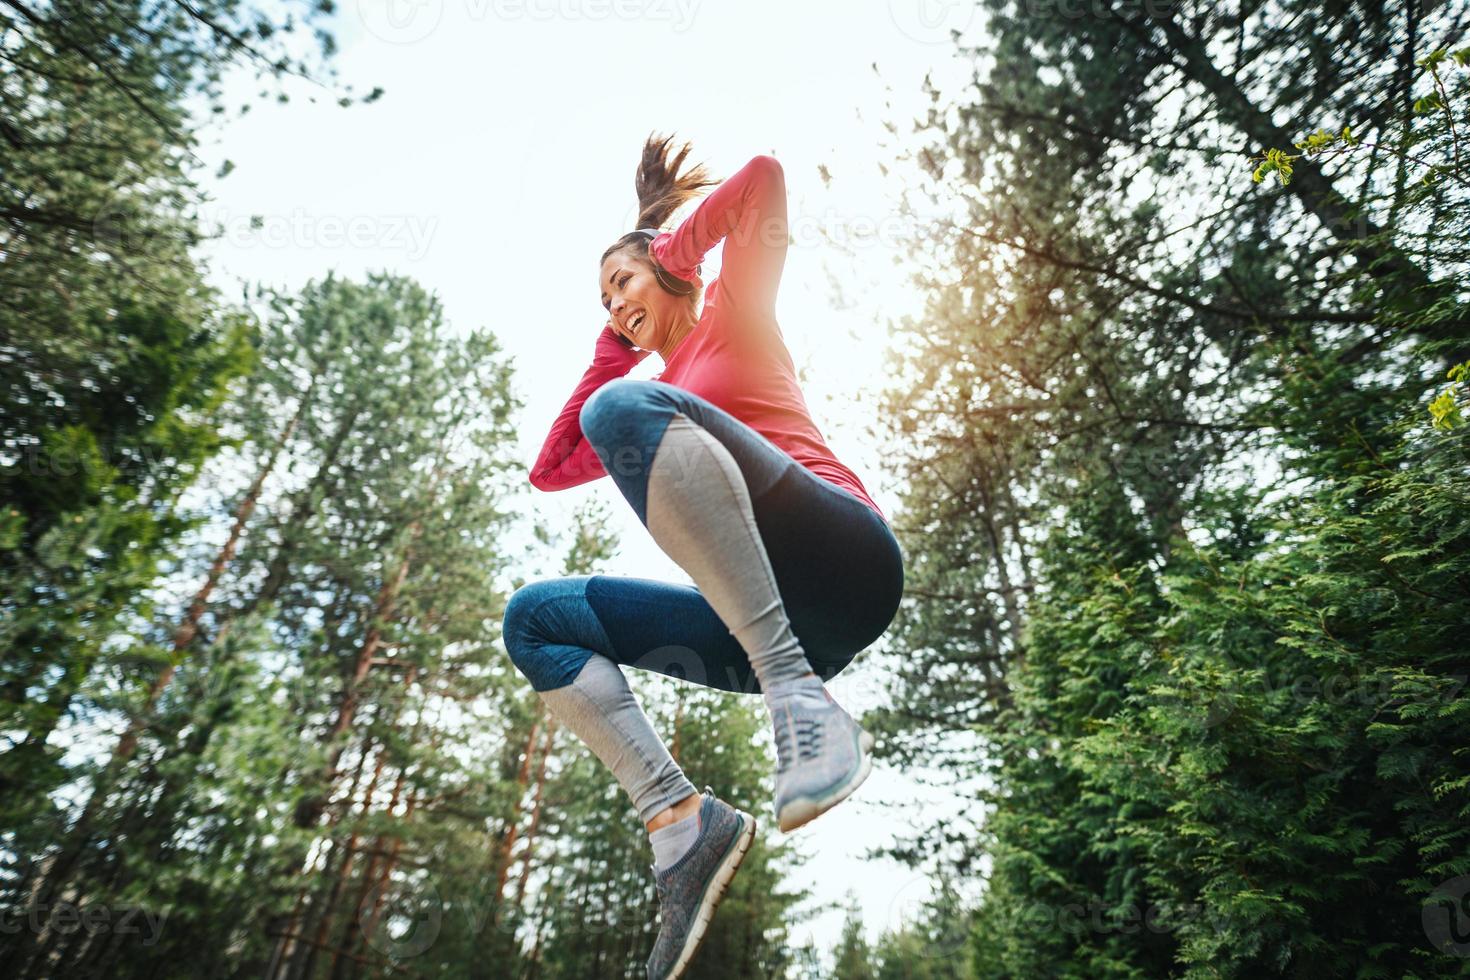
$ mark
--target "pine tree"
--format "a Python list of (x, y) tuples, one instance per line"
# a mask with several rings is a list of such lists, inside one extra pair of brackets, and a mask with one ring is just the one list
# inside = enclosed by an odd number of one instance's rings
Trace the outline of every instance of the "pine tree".
[(849, 903), (840, 936), (833, 952), (834, 961), (833, 980), (875, 980), (877, 975), (873, 965), (873, 953), (864, 935), (861, 913), (854, 897), (849, 893)]
[(895, 855), (970, 873), (990, 863), (974, 926), (971, 964), (978, 975), (1456, 975), (1460, 963), (1425, 942), (1438, 888), (1462, 875), (1463, 739), (1442, 722), (1462, 716), (1463, 656), (1442, 638), (1460, 563), (1459, 372), (1441, 380), (1464, 346), (1465, 180), (1454, 112), (1468, 93), (1448, 51), (1426, 54), (1424, 39), (1457, 35), (1464, 9), (1278, 6), (1241, 12), (1173, 3), (1147, 13), (1121, 4), (1078, 13), (995, 2), (975, 100), (935, 105), (923, 163), (962, 197), (969, 223), (941, 225), (923, 255), (958, 286), (934, 284), (922, 341), (905, 355), (887, 407), (912, 480), (901, 519), (913, 573), (898, 627), (900, 687), (876, 723), (908, 737), (893, 758), (937, 762), (974, 789), (970, 827), (945, 829), (939, 854), (896, 845)]

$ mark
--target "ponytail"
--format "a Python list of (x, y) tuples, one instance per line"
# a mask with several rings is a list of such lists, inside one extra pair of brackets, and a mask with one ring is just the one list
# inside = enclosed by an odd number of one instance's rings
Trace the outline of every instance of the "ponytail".
[[(685, 203), (701, 195), (705, 188), (716, 186), (721, 182), (711, 177), (702, 164), (694, 166), (683, 173), (678, 173), (692, 148), (687, 141), (675, 152), (671, 151), (674, 135), (660, 137), (654, 132), (645, 142), (635, 179), (639, 210), (635, 228), (661, 230), (665, 222)], [(639, 258), (647, 258), (649, 237), (636, 232), (628, 232), (611, 245), (602, 255), (600, 262), (616, 251), (627, 250)]]
[(638, 199), (639, 213), (635, 228), (661, 228), (677, 209), (687, 201), (700, 195), (704, 188), (717, 185), (719, 181), (711, 178), (703, 165), (695, 166), (681, 176), (678, 172), (692, 148), (686, 141), (676, 154), (670, 155), (670, 145), (675, 137), (671, 135), (660, 139), (652, 133), (645, 143), (635, 179), (635, 187)]

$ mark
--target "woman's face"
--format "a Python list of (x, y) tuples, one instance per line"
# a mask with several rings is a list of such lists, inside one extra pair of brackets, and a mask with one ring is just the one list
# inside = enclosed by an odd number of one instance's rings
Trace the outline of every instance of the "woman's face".
[(604, 261), (600, 270), (599, 285), (602, 302), (609, 313), (614, 329), (638, 347), (647, 350), (660, 350), (671, 326), (676, 320), (679, 304), (688, 302), (668, 293), (660, 287), (649, 263), (624, 249), (610, 254)]

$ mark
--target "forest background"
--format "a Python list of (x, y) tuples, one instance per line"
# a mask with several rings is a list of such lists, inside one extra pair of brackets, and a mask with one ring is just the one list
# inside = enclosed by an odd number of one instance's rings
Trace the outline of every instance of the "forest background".
[[(1075, 2), (889, 5), (849, 23), (843, 74), (819, 76), (838, 8), (764, 14), (751, 6), (251, 3), (240, 0), (0, 1), (0, 894), (0, 964), (12, 976), (639, 976), (655, 929), (646, 842), (616, 784), (539, 706), (499, 644), (503, 602), (520, 581), (590, 571), (677, 577), (603, 485), (550, 499), (527, 490), (524, 466), (592, 349), (591, 258), (629, 222), (632, 149), (651, 128), (676, 128), (725, 173), (760, 151), (783, 159), (797, 217), (780, 315), (820, 425), (894, 516), (907, 561), (906, 600), (890, 633), (835, 689), (880, 737), (882, 771), (859, 798), (794, 840), (764, 830), (701, 954), (702, 976), (1462, 976), (1470, 967), (1470, 704), (1466, 281), (1470, 79), (1467, 4)], [(770, 798), (770, 738), (752, 701), (640, 679), (639, 691), (691, 778), (762, 814)]]

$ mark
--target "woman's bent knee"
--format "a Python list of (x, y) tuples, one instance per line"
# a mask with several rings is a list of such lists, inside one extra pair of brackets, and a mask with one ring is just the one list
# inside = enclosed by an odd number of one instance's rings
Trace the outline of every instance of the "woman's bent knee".
[(596, 442), (595, 433), (599, 432), (611, 418), (622, 416), (627, 412), (647, 403), (651, 390), (651, 381), (637, 379), (617, 378), (605, 383), (590, 395), (583, 404), (579, 413), (579, 422), (585, 436)]
[(595, 652), (591, 647), (602, 630), (585, 598), (587, 575), (529, 583), (516, 591), (507, 603), (502, 624), (503, 641), (511, 661), (537, 691), (551, 690), (570, 683), (587, 659)]
[(506, 606), (502, 623), (502, 636), (505, 647), (512, 662), (521, 672), (529, 677), (535, 666), (537, 645), (536, 640), (536, 613), (543, 601), (541, 583), (532, 583), (518, 589), (511, 597)]

